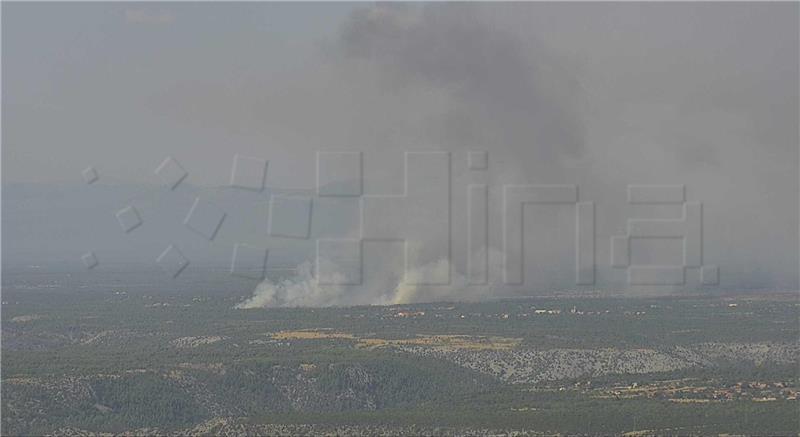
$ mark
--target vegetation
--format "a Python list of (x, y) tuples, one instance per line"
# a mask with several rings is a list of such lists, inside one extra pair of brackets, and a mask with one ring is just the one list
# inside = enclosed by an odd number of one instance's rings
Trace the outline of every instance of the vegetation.
[(798, 434), (798, 301), (792, 296), (712, 298), (595, 299), (574, 297), (525, 299), (476, 303), (441, 303), (382, 307), (246, 310), (233, 309), (239, 297), (222, 294), (154, 294), (98, 287), (87, 291), (4, 290), (2, 311), (3, 347), (2, 435), (35, 435), (86, 431), (155, 433), (188, 432), (213, 418), (236, 418), (239, 427), (229, 433), (269, 433), (267, 426), (348, 426), (348, 432), (370, 434), (378, 427), (392, 427), (413, 434), (421, 429), (526, 430), (531, 432), (609, 434), (635, 431), (674, 434)]

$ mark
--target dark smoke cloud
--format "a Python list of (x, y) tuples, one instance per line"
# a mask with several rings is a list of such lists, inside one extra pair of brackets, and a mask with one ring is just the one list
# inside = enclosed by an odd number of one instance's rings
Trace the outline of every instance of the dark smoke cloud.
[(514, 34), (489, 25), (476, 7), (468, 4), (429, 4), (422, 6), (381, 4), (357, 9), (342, 26), (339, 47), (346, 57), (375, 63), (389, 87), (424, 86), (446, 91), (452, 98), (450, 109), (441, 119), (431, 120), (434, 136), (448, 147), (463, 147), (467, 142), (475, 146), (508, 148), (550, 164), (564, 156), (579, 156), (583, 150), (585, 132), (580, 111), (580, 86), (547, 50), (529, 43), (523, 44)]
[[(296, 280), (262, 285), (263, 296), (251, 305), (321, 305), (496, 296), (570, 288), (574, 283), (573, 212), (567, 208), (562, 215), (531, 217), (526, 228), (526, 288), (464, 288), (466, 183), (489, 184), (489, 266), (498, 270), (502, 255), (502, 184), (579, 184), (581, 201), (596, 202), (597, 288), (641, 294), (627, 284), (626, 271), (609, 267), (610, 236), (624, 234), (630, 217), (673, 218), (681, 211), (648, 211), (626, 204), (627, 184), (686, 184), (687, 200), (703, 202), (703, 262), (720, 265), (721, 291), (739, 288), (793, 288), (798, 285), (798, 3), (603, 3), (541, 2), (467, 4), (455, 3), (351, 5), (334, 19), (319, 6), (279, 6), (292, 9), (294, 38), (281, 41), (260, 30), (259, 14), (245, 14), (253, 21), (240, 21), (249, 8), (277, 20), (273, 4), (170, 5), (176, 20), (146, 40), (138, 34), (97, 33), (96, 47), (110, 50), (96, 54), (83, 39), (55, 35), (86, 35), (82, 21), (62, 20), (69, 28), (38, 39), (39, 8), (61, 8), (50, 5), (10, 7), (17, 15), (9, 21), (8, 88), (22, 105), (4, 105), (8, 127), (3, 135), (5, 180), (75, 180), (89, 162), (121, 180), (151, 181), (153, 167), (169, 152), (191, 171), (191, 183), (208, 186), (227, 185), (233, 153), (270, 159), (268, 185), (311, 193), (315, 190), (315, 153), (319, 150), (363, 150), (364, 194), (402, 194), (404, 150), (446, 150), (452, 152), (453, 286), (432, 291), (399, 285), (402, 256), (368, 257), (364, 270), (384, 280), (356, 289), (317, 287), (307, 262)], [(57, 205), (43, 201), (49, 233), (21, 207), (29, 201), (3, 204), (19, 216), (8, 222), (7, 246), (41, 257), (43, 247), (71, 254), (83, 239), (62, 237), (69, 222), (97, 233), (82, 214), (95, 213), (72, 198)], [(290, 257), (293, 264), (313, 259), (313, 238), (358, 238), (357, 201), (354, 209), (338, 218), (315, 206), (314, 226), (334, 223), (343, 232), (314, 235)], [(270, 239), (259, 226), (266, 225), (262, 214), (243, 217), (253, 227), (223, 227), (222, 233), (236, 229), (236, 240), (270, 248), (273, 263), (283, 248), (302, 243)], [(466, 171), (467, 150), (489, 150), (490, 168), (483, 173)], [(164, 242), (154, 238), (152, 251), (117, 244), (118, 251), (149, 260)], [(46, 54), (52, 49), (86, 54), (74, 62)], [(307, 30), (322, 14), (331, 26), (311, 36)], [(207, 18), (225, 28), (211, 35), (204, 23)], [(229, 251), (220, 248), (217, 263), (229, 263)], [(527, 280), (554, 277), (555, 282), (543, 284)], [(107, 5), (87, 4), (83, 8), (103, 10)], [(237, 208), (230, 207), (230, 223), (235, 223)], [(419, 221), (425, 213), (406, 212)]]

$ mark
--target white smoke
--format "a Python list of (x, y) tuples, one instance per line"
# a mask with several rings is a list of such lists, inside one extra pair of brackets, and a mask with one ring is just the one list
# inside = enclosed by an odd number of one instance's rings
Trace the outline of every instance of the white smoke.
[[(332, 62), (344, 71), (345, 83), (357, 82), (355, 93), (373, 92), (361, 82), (363, 71), (369, 72), (380, 96), (393, 94), (384, 91), (402, 88), (410, 96), (439, 96), (446, 103), (440, 107), (429, 102), (413, 100), (414, 111), (396, 107), (400, 99), (381, 100), (380, 111), (370, 110), (358, 119), (365, 121), (347, 139), (347, 144), (370, 149), (376, 141), (371, 132), (394, 132), (398, 142), (430, 144), (431, 149), (470, 150), (493, 144), (493, 150), (503, 149), (516, 158), (504, 167), (503, 178), (518, 173), (518, 166), (535, 167), (540, 174), (557, 171), (565, 160), (582, 154), (584, 129), (578, 102), (579, 89), (554, 58), (536, 46), (529, 47), (515, 35), (491, 26), (478, 8), (470, 5), (439, 5), (411, 6), (379, 4), (357, 8), (343, 23), (338, 39), (333, 43)], [(300, 264), (297, 277), (277, 282), (268, 279), (259, 284), (251, 298), (238, 306), (242, 308), (286, 306), (310, 306), (408, 303), (425, 301), (485, 298), (494, 292), (494, 286), (471, 286), (464, 273), (456, 270), (454, 260), (442, 259), (414, 268), (403, 269), (409, 260), (380, 254), (380, 260), (364, 266), (364, 283), (357, 286), (320, 285), (310, 261)], [(410, 112), (421, 114), (421, 124), (404, 125), (400, 130), (393, 118), (406, 120)], [(419, 285), (434, 277), (451, 277), (447, 285)], [(405, 211), (406, 218), (425, 221), (424, 211)], [(491, 263), (501, 260), (498, 251), (489, 248)], [(489, 277), (500, 278), (498, 263)], [(413, 244), (429, 245), (434, 243), (422, 241)], [(326, 120), (335, 116), (326, 113)]]
[[(272, 307), (321, 306), (335, 305), (344, 298), (347, 287), (335, 285), (320, 285), (313, 273), (313, 265), (310, 261), (306, 261), (297, 266), (296, 273), (294, 277), (278, 281), (274, 281), (268, 278), (261, 282), (254, 291), (252, 297), (235, 306), (239, 309), (265, 308)], [(343, 276), (339, 273), (334, 273), (333, 279), (343, 280)]]
[[(466, 275), (454, 269), (451, 262), (444, 258), (423, 266), (409, 269), (403, 275), (400, 261), (380, 263), (382, 270), (373, 272), (364, 272), (369, 279), (364, 284), (354, 285), (341, 285), (321, 284), (314, 272), (313, 262), (305, 261), (297, 267), (297, 274), (292, 278), (275, 281), (267, 278), (258, 285), (250, 298), (238, 304), (235, 308), (244, 309), (282, 307), (352, 305), (376, 305), (405, 304), (422, 302), (475, 300), (495, 295), (502, 285), (495, 282), (479, 285), (470, 284)], [(489, 256), (489, 278), (501, 278), (501, 252), (493, 249), (488, 252)], [(425, 278), (440, 277), (449, 271), (451, 280), (447, 284), (423, 285)], [(326, 282), (345, 282), (346, 276), (343, 272), (326, 273)], [(333, 266), (330, 260), (320, 260), (325, 264)]]
[[(627, 89), (625, 79), (606, 85), (605, 72), (589, 82), (588, 92), (577, 69), (527, 31), (518, 33), (494, 20), (495, 6), (489, 10), (473, 4), (427, 4), (422, 6), (383, 4), (360, 7), (344, 22), (339, 37), (327, 45), (325, 69), (310, 69), (294, 89), (286, 101), (272, 99), (274, 111), (258, 118), (257, 127), (303, 133), (312, 120), (315, 138), (325, 138), (329, 147), (393, 153), (405, 147), (460, 152), (491, 149), (492, 163), (484, 181), (491, 188), (505, 184), (574, 183), (580, 187), (580, 199), (598, 204), (596, 265), (605, 268), (596, 285), (615, 293), (619, 285), (632, 293), (658, 293), (662, 290), (627, 288), (625, 271), (608, 266), (609, 236), (623, 234), (631, 212), (622, 194), (630, 183), (680, 183), (692, 188), (687, 199), (712, 202), (704, 211), (704, 237), (716, 243), (704, 248), (704, 261), (726, 264), (725, 276), (736, 286), (796, 284), (796, 275), (771, 278), (767, 271), (796, 272), (797, 255), (763, 257), (773, 268), (767, 268), (738, 247), (756, 248), (783, 247), (781, 229), (797, 229), (796, 200), (789, 213), (763, 214), (757, 227), (740, 211), (753, 210), (755, 200), (761, 212), (773, 210), (765, 199), (796, 199), (781, 175), (797, 175), (796, 99), (792, 99), (786, 118), (774, 117), (773, 100), (789, 104), (778, 90), (763, 96), (749, 94), (760, 89), (760, 74), (734, 81), (719, 80), (717, 65), (684, 85), (713, 84), (717, 94), (759, 104), (730, 105), (702, 100), (706, 92), (661, 105), (660, 98), (638, 95), (645, 81)], [(527, 288), (501, 284), (473, 285), (451, 263), (465, 267), (464, 251), (454, 243), (452, 261), (443, 259), (403, 273), (404, 259), (388, 259), (363, 270), (374, 277), (355, 287), (319, 285), (309, 263), (294, 280), (264, 281), (241, 307), (407, 303), (440, 300), (464, 300), (561, 289), (573, 285), (574, 249), (557, 245), (567, 235), (554, 232), (527, 246), (524, 265)], [(490, 279), (503, 278), (497, 246), (503, 238), (498, 226), (489, 227)], [(453, 191), (453, 240), (466, 233), (458, 195)], [(501, 193), (489, 191), (489, 222), (500, 223)], [(436, 275), (450, 268), (451, 283), (440, 286), (414, 285)], [(459, 189), (473, 180), (454, 171), (452, 184)], [(513, 6), (508, 14), (523, 17), (528, 6)], [(659, 85), (678, 86), (683, 82), (659, 76)], [(740, 65), (739, 53), (725, 51), (732, 65)], [(426, 221), (418, 212), (405, 211), (405, 218)], [(792, 147), (790, 155), (780, 151), (780, 147)], [(373, 181), (364, 174), (365, 187)], [(539, 278), (561, 278), (550, 283)], [(782, 132), (773, 138), (765, 132)]]

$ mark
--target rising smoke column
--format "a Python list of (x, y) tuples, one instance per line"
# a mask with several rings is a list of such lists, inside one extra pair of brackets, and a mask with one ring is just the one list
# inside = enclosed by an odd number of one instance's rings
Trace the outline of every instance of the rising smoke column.
[[(462, 4), (442, 4), (412, 5), (378, 4), (358, 8), (346, 19), (327, 59), (344, 71), (370, 72), (375, 88), (364, 87), (360, 92), (406, 96), (432, 94), (443, 96), (445, 103), (426, 115), (421, 125), (409, 125), (402, 119), (388, 121), (404, 128), (396, 136), (424, 144), (427, 150), (447, 150), (453, 152), (488, 148), (512, 159), (503, 166), (503, 177), (535, 168), (545, 174), (558, 172), (564, 160), (580, 157), (584, 147), (584, 129), (580, 114), (580, 88), (551, 55), (541, 47), (528, 45), (510, 33), (488, 24), (477, 6)], [(401, 276), (403, 260), (388, 256), (384, 263), (370, 270), (364, 285), (350, 287), (317, 285), (310, 260), (299, 266), (297, 278), (277, 283), (266, 279), (242, 307), (312, 305), (405, 303), (437, 299), (466, 299), (486, 296), (487, 287), (468, 291), (464, 274), (453, 269), (451, 285), (423, 287), (411, 285), (417, 275), (454, 268), (443, 259)], [(363, 130), (386, 124), (377, 113), (364, 115)], [(491, 253), (495, 277), (499, 277), (498, 248), (481, 248)], [(362, 150), (381, 150), (383, 144), (354, 144)], [(417, 219), (425, 211), (407, 211)]]
[[(505, 175), (516, 172), (514, 165), (534, 165), (551, 173), (567, 157), (578, 157), (583, 151), (583, 128), (577, 107), (578, 89), (551, 57), (539, 47), (529, 47), (509, 33), (488, 25), (477, 8), (470, 5), (432, 4), (421, 6), (378, 4), (358, 8), (345, 20), (332, 50), (333, 62), (346, 71), (355, 68), (370, 71), (379, 85), (371, 91), (413, 95), (431, 93), (444, 96), (446, 103), (423, 121), (422, 141), (417, 126), (410, 127), (398, 137), (418, 138), (432, 150), (464, 151), (492, 145), (492, 150), (504, 149), (511, 152), (517, 163), (503, 169)], [(451, 265), (444, 259), (405, 274), (407, 280), (390, 273), (402, 269), (403, 261), (391, 257), (375, 270), (368, 272), (372, 278), (359, 287), (318, 286), (308, 262), (300, 266), (297, 278), (277, 284), (267, 280), (258, 286), (253, 296), (242, 307), (301, 305), (325, 305), (334, 303), (405, 303), (423, 300), (471, 297), (463, 273), (452, 271), (453, 282), (449, 286), (431, 287), (413, 286), (414, 278), (428, 270), (452, 269)], [(380, 149), (381, 145), (364, 144), (362, 150)], [(364, 124), (366, 128), (374, 115), (367, 115)], [(425, 211), (408, 211), (416, 216)], [(397, 125), (404, 126), (403, 120), (397, 120)]]

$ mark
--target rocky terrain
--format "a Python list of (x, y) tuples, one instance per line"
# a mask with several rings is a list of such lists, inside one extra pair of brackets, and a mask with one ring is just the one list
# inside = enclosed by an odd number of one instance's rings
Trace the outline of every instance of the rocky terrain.
[(158, 298), (159, 306), (152, 308), (150, 295), (110, 293), (16, 291), (3, 307), (2, 435), (168, 435), (516, 435), (660, 433), (667, 434), (798, 434), (799, 350), (796, 302), (785, 296), (774, 300), (656, 299), (547, 298), (470, 303), (441, 303), (399, 306), (236, 310), (234, 298), (177, 294)]
[(800, 343), (702, 343), (689, 346), (679, 346), (662, 350), (650, 349), (552, 349), (544, 350), (526, 349), (504, 350), (448, 350), (420, 347), (402, 347), (405, 351), (419, 355), (445, 359), (466, 368), (490, 375), (510, 384), (535, 384), (540, 382), (615, 374), (644, 374), (674, 371), (696, 367), (712, 367), (722, 362), (737, 362), (790, 364), (800, 362)]
[(306, 435), (329, 436), (398, 436), (402, 435), (451, 437), (460, 436), (474, 436), (519, 437), (547, 435), (540, 432), (510, 429), (494, 428), (425, 427), (421, 426), (359, 425), (341, 426), (317, 425), (253, 424), (240, 417), (217, 417), (192, 427), (175, 431), (167, 431), (157, 428), (141, 428), (117, 434), (97, 432), (67, 427), (58, 429), (51, 435), (55, 437), (124, 437), (150, 435), (159, 435), (173, 437), (198, 436), (242, 436), (257, 435), (290, 437)]

